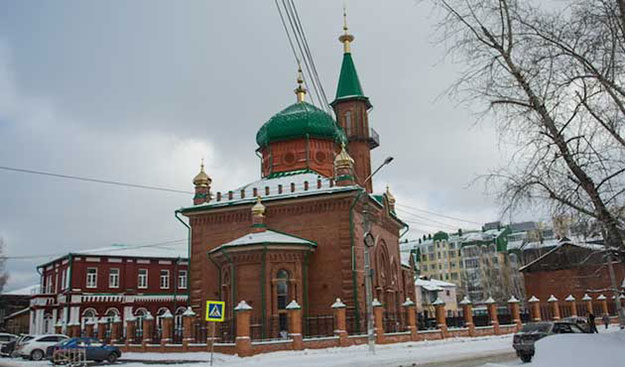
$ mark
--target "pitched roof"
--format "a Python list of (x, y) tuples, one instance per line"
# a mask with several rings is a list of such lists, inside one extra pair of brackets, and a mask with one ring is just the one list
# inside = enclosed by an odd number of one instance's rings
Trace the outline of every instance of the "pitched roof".
[(450, 283), (435, 279), (431, 279), (427, 280), (427, 279), (418, 278), (415, 282), (415, 286), (419, 286), (429, 291), (440, 291), (445, 288), (456, 287), (456, 284)]
[(310, 247), (316, 247), (318, 243), (312, 241), (288, 234), (267, 229), (266, 231), (253, 233), (249, 233), (229, 242), (225, 243), (208, 252), (213, 253), (225, 248), (241, 247), (244, 246), (265, 244), (284, 245), (300, 245)]
[[(605, 249), (605, 247), (601, 245), (592, 244), (584, 243), (575, 243), (565, 238), (559, 241), (557, 245), (544, 254), (540, 256), (534, 260), (523, 266), (519, 268), (520, 272), (528, 270), (532, 267), (544, 261), (548, 257), (567, 246), (570, 247), (586, 249), (590, 251), (600, 251)], [(574, 266), (580, 265), (575, 263), (567, 265)]]
[(338, 101), (352, 99), (361, 99), (366, 101), (367, 107), (371, 107), (369, 100), (364, 94), (360, 83), (354, 63), (350, 52), (344, 53), (339, 78), (335, 100), (330, 105), (335, 105)]

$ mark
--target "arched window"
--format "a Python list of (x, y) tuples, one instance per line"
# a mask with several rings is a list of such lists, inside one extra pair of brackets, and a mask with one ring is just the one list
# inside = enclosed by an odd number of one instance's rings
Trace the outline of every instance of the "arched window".
[(288, 303), (289, 295), (289, 279), (290, 277), (288, 271), (281, 269), (276, 274), (276, 302), (278, 310), (278, 314), (279, 330), (280, 332), (288, 330), (288, 321), (287, 316), (286, 307)]
[(106, 311), (105, 316), (108, 320), (110, 322), (112, 322), (115, 316), (119, 316), (120, 314), (119, 310), (117, 308), (113, 307), (111, 308), (110, 308)]
[(162, 318), (163, 316), (169, 309), (165, 307), (161, 307), (157, 312), (157, 318), (156, 316), (157, 325), (157, 329), (160, 331), (162, 328)]
[(48, 333), (52, 333), (54, 332), (53, 328), (54, 328), (52, 315), (50, 314), (45, 314), (44, 317), (43, 329), (43, 333), (48, 334)]
[(81, 329), (84, 330), (85, 328), (85, 324), (88, 322), (97, 322), (97, 313), (95, 309), (93, 308), (88, 308), (83, 311), (81, 321)]
[(353, 126), (351, 125), (353, 124), (352, 117), (352, 112), (350, 111), (346, 111), (345, 116), (345, 128), (346, 126), (345, 132), (348, 137), (352, 135)]
[(143, 308), (140, 308), (135, 311), (135, 317), (137, 321), (136, 324), (136, 328), (138, 335), (142, 335), (143, 329), (143, 320), (147, 314), (148, 313), (147, 309)]
[(174, 332), (176, 336), (180, 337), (180, 341), (182, 336), (183, 320), (183, 315), (187, 308), (183, 307), (178, 307), (178, 308), (175, 313), (174, 318)]

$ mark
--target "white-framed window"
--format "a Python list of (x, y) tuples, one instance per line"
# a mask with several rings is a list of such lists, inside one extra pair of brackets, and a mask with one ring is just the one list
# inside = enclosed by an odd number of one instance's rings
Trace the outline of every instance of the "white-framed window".
[(55, 272), (54, 289), (54, 293), (56, 293), (58, 292), (60, 287), (58, 282), (59, 278), (58, 269), (56, 269)]
[(143, 289), (148, 287), (148, 270), (146, 269), (139, 269), (138, 274), (138, 288), (139, 288)]
[(187, 270), (180, 270), (178, 274), (178, 288), (181, 289), (187, 289)]
[(50, 292), (51, 294), (52, 284), (52, 276), (50, 275), (48, 275), (46, 279), (45, 289), (45, 293), (49, 294)]
[(66, 279), (66, 269), (63, 269), (61, 273), (61, 290), (65, 289)]
[(66, 268), (65, 271), (65, 280), (64, 287), (65, 289), (69, 289), (70, 287), (70, 275), (69, 277), (70, 272), (69, 268)]
[(161, 270), (160, 273), (160, 288), (163, 289), (168, 289), (169, 287), (169, 270)]
[(111, 268), (109, 271), (109, 288), (119, 288), (119, 285), (120, 281), (119, 276), (120, 272), (118, 268)]
[(88, 268), (87, 271), (86, 287), (89, 288), (96, 288), (97, 286), (97, 268)]

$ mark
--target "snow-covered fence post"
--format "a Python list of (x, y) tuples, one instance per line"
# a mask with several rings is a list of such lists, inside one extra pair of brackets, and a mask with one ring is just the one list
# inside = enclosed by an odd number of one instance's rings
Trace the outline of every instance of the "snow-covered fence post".
[(250, 332), (250, 322), (252, 307), (247, 304), (243, 299), (235, 308), (236, 316), (236, 329), (235, 350), (238, 355), (242, 357), (248, 356), (252, 354)]
[(522, 327), (522, 322), (520, 314), (520, 306), (519, 301), (516, 297), (512, 296), (511, 297), (508, 301), (509, 308), (511, 313), (513, 323), (515, 323), (517, 328), (517, 331), (520, 331)]
[(552, 311), (552, 319), (555, 320), (560, 320), (559, 300), (558, 302), (558, 300), (552, 293), (548, 299), (548, 303), (550, 304)]
[(188, 307), (182, 315), (183, 319), (183, 338), (182, 342), (184, 350), (187, 350), (188, 346), (193, 340), (193, 323), (196, 315), (192, 308)]
[(416, 321), (416, 306), (414, 302), (407, 297), (405, 301), (402, 305), (406, 311), (408, 324), (408, 329), (410, 332), (412, 342), (413, 341), (417, 341), (418, 337)]
[(288, 314), (289, 336), (293, 341), (293, 350), (299, 350), (303, 349), (302, 323), (301, 310), (301, 306), (295, 301), (297, 300), (292, 300), (286, 307)]
[(80, 337), (81, 335), (81, 326), (79, 322), (77, 321), (74, 322), (69, 324), (68, 327), (69, 331), (69, 335), (67, 336), (74, 337)]
[(122, 334), (122, 320), (119, 315), (115, 315), (112, 322), (111, 337), (111, 339), (110, 343), (113, 344), (117, 343), (120, 341)]
[(565, 298), (565, 300), (569, 305), (571, 313), (571, 316), (574, 317), (578, 316), (577, 311), (576, 298), (571, 294)]
[(63, 324), (60, 319), (59, 319), (55, 325), (54, 327), (56, 335), (57, 334), (62, 334), (62, 330)]
[(135, 340), (136, 336), (136, 322), (137, 324), (136, 318), (132, 315), (130, 315), (126, 320), (126, 336), (125, 345), (128, 346), (131, 344), (138, 342)]
[(161, 317), (162, 326), (162, 330), (161, 345), (165, 345), (171, 343), (173, 339), (173, 316), (168, 309)]
[(383, 317), (384, 309), (379, 301), (375, 297), (372, 303), (374, 315), (374, 326), (376, 337), (376, 343), (381, 344), (384, 340), (384, 335), (385, 331), (384, 330)]
[(529, 305), (530, 303), (530, 307), (531, 317), (533, 322), (537, 322), (541, 321), (540, 305), (540, 301), (537, 297), (533, 296), (528, 300)]
[(492, 297), (488, 297), (488, 298), (485, 302), (487, 309), (490, 321), (491, 326), (492, 324), (494, 335), (499, 335), (500, 331), (498, 319), (497, 306), (496, 302)]
[(154, 323), (154, 318), (149, 311), (145, 314), (145, 315), (142, 321), (142, 330), (143, 328), (142, 343), (143, 347), (144, 347), (152, 342), (152, 338)]
[(95, 322), (93, 319), (89, 319), (85, 321), (85, 337), (92, 338), (95, 336), (94, 333)]
[(348, 337), (346, 327), (346, 305), (338, 297), (331, 307), (334, 312), (334, 318), (335, 326), (334, 335), (339, 338), (339, 346), (347, 346), (348, 342)]
[(97, 327), (97, 337), (98, 339), (103, 341), (105, 339), (106, 335), (107, 326), (108, 322), (108, 318), (107, 317), (103, 317), (98, 320)]
[(473, 309), (472, 304), (470, 300), (466, 295), (460, 302), (461, 307), (462, 306), (463, 310), (463, 314), (465, 322), (465, 326), (469, 329), (469, 335), (471, 336), (475, 336), (475, 326), (473, 320)]
[(446, 318), (445, 303), (438, 297), (432, 304), (435, 308), (436, 317), (437, 323), (437, 327), (441, 330), (441, 334), (442, 338), (447, 338), (448, 332), (446, 322)]
[[(607, 297), (604, 295), (602, 294), (597, 297), (597, 300), (601, 302), (602, 311), (603, 313), (601, 314), (608, 314), (609, 316), (607, 301)], [(598, 314), (597, 316), (599, 316)]]
[(586, 313), (589, 314), (589, 313), (593, 313), (593, 309), (592, 296), (591, 298), (588, 294), (584, 294), (583, 298), (582, 299), (586, 304)]

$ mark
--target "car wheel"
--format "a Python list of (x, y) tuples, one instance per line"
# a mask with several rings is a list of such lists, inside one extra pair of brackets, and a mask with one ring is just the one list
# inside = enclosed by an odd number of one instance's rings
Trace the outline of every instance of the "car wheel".
[(112, 353), (108, 355), (107, 360), (110, 363), (114, 363), (116, 362), (118, 357), (116, 353)]
[(44, 358), (44, 353), (42, 350), (36, 349), (30, 353), (30, 359), (35, 361), (39, 361)]
[(531, 362), (532, 356), (533, 358), (532, 354), (524, 353), (520, 355), (520, 359), (525, 363), (527, 363)]

